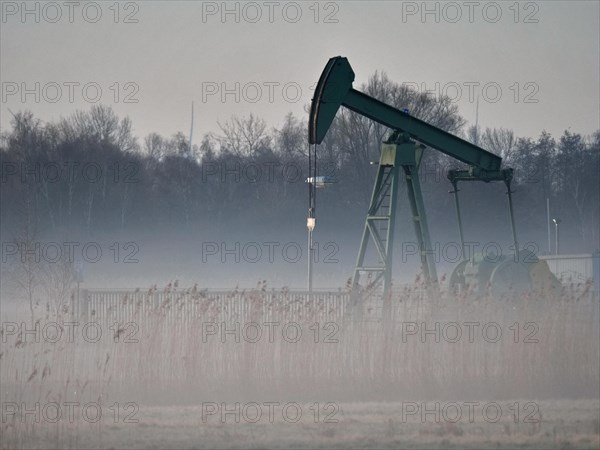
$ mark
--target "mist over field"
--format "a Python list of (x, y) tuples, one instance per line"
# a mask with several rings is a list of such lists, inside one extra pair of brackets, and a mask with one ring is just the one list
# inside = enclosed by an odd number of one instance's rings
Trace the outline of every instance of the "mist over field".
[[(599, 3), (590, 2), (115, 2), (0, 2), (0, 188), (0, 449), (198, 448), (598, 448), (600, 441), (600, 218)], [(344, 87), (346, 66), (352, 69), (352, 90)]]

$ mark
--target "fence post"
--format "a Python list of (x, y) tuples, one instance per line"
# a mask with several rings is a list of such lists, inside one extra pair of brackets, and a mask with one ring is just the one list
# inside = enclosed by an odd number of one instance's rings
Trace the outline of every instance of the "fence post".
[(78, 318), (87, 317), (89, 309), (89, 297), (87, 289), (81, 289), (79, 292), (79, 297), (77, 301), (77, 306), (76, 313)]

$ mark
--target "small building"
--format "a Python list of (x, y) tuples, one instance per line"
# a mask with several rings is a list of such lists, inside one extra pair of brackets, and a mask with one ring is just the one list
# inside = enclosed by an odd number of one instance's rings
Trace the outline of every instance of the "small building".
[(594, 286), (594, 290), (600, 292), (600, 254), (577, 254), (575, 255), (555, 255), (537, 256), (541, 259), (546, 261), (552, 273), (560, 280), (563, 285), (573, 285), (585, 283), (592, 279)]

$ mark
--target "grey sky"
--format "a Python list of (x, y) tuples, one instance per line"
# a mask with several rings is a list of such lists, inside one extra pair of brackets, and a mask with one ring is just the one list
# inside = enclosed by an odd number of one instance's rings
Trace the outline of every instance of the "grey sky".
[[(117, 9), (112, 1), (85, 6), (87, 2), (64, 3), (26, 2), (33, 12), (23, 17), (22, 2), (2, 2), (1, 40), (2, 130), (8, 126), (11, 112), (28, 109), (45, 121), (68, 115), (76, 109), (88, 109), (97, 96), (95, 86), (102, 89), (98, 102), (112, 106), (119, 115), (129, 115), (140, 138), (153, 131), (169, 136), (177, 131), (189, 132), (191, 101), (195, 101), (195, 143), (199, 143), (201, 133), (217, 130), (217, 121), (224, 121), (234, 114), (242, 116), (254, 113), (276, 127), (288, 111), (301, 116), (312, 95), (312, 89), (329, 57), (338, 55), (347, 56), (356, 74), (356, 87), (377, 70), (384, 70), (393, 81), (416, 83), (416, 87), (456, 97), (460, 87), (460, 112), (472, 123), (475, 119), (475, 99), (478, 95), (480, 125), (513, 129), (517, 135), (537, 137), (544, 128), (557, 136), (566, 128), (588, 135), (600, 126), (599, 107), (600, 2), (596, 1), (476, 2), (427, 2), (426, 7), (433, 12), (422, 16), (424, 2), (284, 2), (226, 3), (233, 12), (222, 18), (223, 2), (122, 2)], [(40, 94), (37, 102), (32, 92), (22, 99), (23, 87)], [(222, 100), (220, 91), (224, 87), (232, 91)], [(124, 102), (127, 95), (138, 103)], [(91, 23), (100, 11), (102, 15), (96, 23)], [(138, 23), (125, 23), (127, 16)], [(72, 88), (73, 104), (68, 100)]]

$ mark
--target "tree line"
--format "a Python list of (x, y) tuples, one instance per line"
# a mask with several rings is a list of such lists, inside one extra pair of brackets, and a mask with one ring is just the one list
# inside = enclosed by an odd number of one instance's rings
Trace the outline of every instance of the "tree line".
[[(53, 122), (44, 122), (26, 110), (12, 115), (11, 127), (0, 135), (2, 193), (0, 200), (3, 241), (25, 230), (38, 235), (111, 233), (127, 229), (194, 231), (204, 229), (227, 231), (236, 227), (284, 227), (306, 217), (307, 187), (307, 121), (287, 114), (280, 128), (270, 128), (265, 121), (253, 114), (245, 117), (234, 117), (219, 126), (220, 132), (204, 134), (199, 145), (190, 146), (189, 139), (181, 131), (170, 137), (152, 133), (140, 140), (133, 134), (131, 119), (118, 117), (110, 107), (98, 105)], [(600, 247), (600, 129), (588, 137), (567, 129), (557, 138), (544, 131), (537, 137), (518, 137), (508, 129), (469, 127), (450, 98), (436, 98), (393, 82), (383, 73), (376, 72), (362, 88), (366, 93), (447, 131), (460, 136), (502, 157), (504, 165), (515, 168), (516, 214), (526, 233), (536, 236), (546, 230), (546, 199), (550, 199), (554, 215), (560, 216), (573, 251), (597, 251)], [(369, 163), (378, 160), (380, 145), (390, 130), (350, 111), (341, 109), (319, 151), (320, 174), (333, 176), (337, 181), (330, 190), (320, 191), (320, 206), (340, 228), (349, 220), (362, 222), (372, 188), (375, 167)], [(426, 205), (433, 217), (432, 227), (436, 228), (453, 206), (444, 170), (462, 166), (441, 153), (428, 150), (421, 167)], [(471, 209), (484, 211), (491, 195), (484, 188), (464, 193)]]

